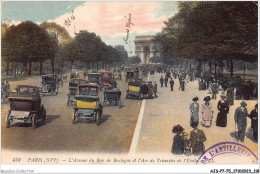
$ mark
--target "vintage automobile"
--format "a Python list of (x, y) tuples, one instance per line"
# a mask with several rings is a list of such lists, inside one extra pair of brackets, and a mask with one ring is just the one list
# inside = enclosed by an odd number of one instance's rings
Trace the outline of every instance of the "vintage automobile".
[(88, 76), (88, 82), (91, 84), (95, 84), (100, 86), (101, 84), (101, 77), (100, 73), (89, 73)]
[(130, 71), (131, 72), (126, 72), (125, 82), (126, 81), (127, 83), (130, 79), (130, 82), (133, 81), (133, 80), (135, 76), (134, 77), (134, 72)]
[(39, 88), (35, 87), (35, 90), (30, 90), (34, 88), (33, 86), (27, 86), (29, 90), (22, 90), (26, 88), (25, 86), (20, 86), (18, 92), (10, 92), (8, 99), (10, 102), (10, 109), (8, 112), (8, 114), (6, 122), (6, 127), (9, 128), (12, 122), (13, 123), (30, 123), (32, 126), (32, 128), (36, 128), (39, 122), (45, 123), (46, 115), (46, 111), (44, 107), (45, 106), (41, 104), (41, 99), (39, 93)]
[(98, 94), (99, 96), (99, 87), (98, 85), (84, 84), (85, 85), (80, 85), (78, 86), (79, 90), (79, 95), (76, 95), (75, 97), (76, 101), (76, 105), (72, 116), (72, 121), (74, 125), (79, 119), (81, 119), (94, 120), (98, 126), (100, 123), (103, 110), (103, 107), (101, 103)]
[(41, 78), (41, 85), (40, 87), (41, 91), (41, 95), (51, 94), (52, 95), (56, 95), (58, 94), (58, 90), (57, 75), (53, 74), (48, 74), (50, 75), (42, 75)]
[(16, 90), (16, 92), (20, 93), (18, 92), (25, 93), (37, 93), (35, 94), (40, 95), (40, 87), (36, 86), (24, 85), (17, 85)]
[(134, 82), (128, 82), (128, 87), (126, 95), (126, 99), (131, 98), (138, 98), (140, 100), (142, 99), (141, 84), (142, 83)]
[(67, 102), (67, 106), (71, 105), (75, 105), (76, 103), (75, 95), (77, 95), (78, 87), (78, 85), (83, 84), (87, 84), (88, 82), (86, 80), (82, 79), (75, 78), (77, 79), (71, 79), (69, 83), (69, 92)]
[(126, 77), (127, 72), (134, 72), (134, 69), (131, 67), (125, 67), (124, 70), (124, 74)]
[(107, 106), (107, 104), (112, 105), (118, 106), (120, 109), (121, 105), (121, 91), (118, 89), (114, 88), (112, 89), (106, 89), (104, 92), (104, 99), (103, 106)]
[(104, 88), (105, 89), (109, 87), (110, 85), (111, 87), (112, 73), (108, 72), (100, 72), (101, 82), (101, 88)]

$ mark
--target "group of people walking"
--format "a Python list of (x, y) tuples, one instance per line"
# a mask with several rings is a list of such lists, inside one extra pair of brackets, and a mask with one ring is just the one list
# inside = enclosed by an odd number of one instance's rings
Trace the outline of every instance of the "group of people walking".
[[(257, 142), (258, 132), (258, 112), (257, 105), (256, 103), (255, 108), (249, 115), (246, 107), (247, 105), (245, 101), (240, 102), (240, 106), (236, 109), (234, 117), (237, 130), (237, 136), (238, 141), (244, 142), (245, 133), (247, 124), (247, 117), (249, 117), (252, 121), (251, 128), (252, 126), (253, 132), (254, 141)], [(216, 126), (221, 127), (226, 127), (227, 125), (227, 116), (229, 112), (229, 108), (230, 106), (226, 100), (226, 95), (220, 95), (221, 99), (218, 102), (217, 106), (218, 112), (216, 120)], [(209, 95), (204, 98), (204, 102), (201, 106), (201, 114), (202, 118), (201, 123), (204, 127), (209, 127), (212, 125), (212, 121), (214, 112), (212, 108), (212, 104), (210, 102), (211, 99)], [(198, 103), (199, 97), (195, 97), (191, 100), (193, 101), (190, 105), (189, 107), (190, 111), (190, 125), (192, 128), (192, 124), (195, 123), (199, 124), (199, 113), (200, 107)]]
[(173, 142), (171, 152), (176, 155), (183, 155), (181, 154), (190, 155), (202, 155), (205, 150), (204, 142), (206, 141), (206, 137), (204, 131), (200, 129), (198, 129), (198, 124), (195, 122), (193, 122), (192, 125), (193, 130), (191, 132), (190, 130), (190, 135), (188, 139), (188, 134), (185, 132), (183, 127), (179, 125), (174, 126), (172, 130), (173, 133), (176, 134), (173, 139)]

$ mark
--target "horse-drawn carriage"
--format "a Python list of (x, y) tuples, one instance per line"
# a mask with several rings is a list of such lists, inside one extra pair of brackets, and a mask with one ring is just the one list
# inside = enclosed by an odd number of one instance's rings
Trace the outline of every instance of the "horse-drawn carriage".
[(42, 75), (41, 78), (41, 84), (40, 88), (42, 96), (43, 95), (49, 94), (53, 95), (57, 95), (58, 93), (58, 85), (57, 80), (58, 78), (56, 74), (50, 74), (48, 75)]
[(103, 107), (100, 101), (99, 96), (99, 87), (98, 85), (84, 84), (85, 85), (80, 85), (78, 86), (79, 90), (79, 95), (76, 95), (75, 97), (76, 101), (76, 105), (74, 109), (74, 112), (72, 116), (72, 121), (74, 125), (79, 119), (81, 119), (94, 120), (98, 126), (100, 123), (103, 110)]
[(32, 128), (36, 128), (40, 120), (43, 123), (45, 123), (46, 115), (46, 111), (44, 107), (41, 103), (41, 99), (39, 93), (39, 87), (25, 85), (21, 85), (16, 88), (17, 92), (10, 92), (8, 99), (10, 102), (10, 109), (8, 112), (8, 114), (6, 122), (6, 127), (9, 128), (12, 122), (13, 123), (28, 123), (32, 125)]

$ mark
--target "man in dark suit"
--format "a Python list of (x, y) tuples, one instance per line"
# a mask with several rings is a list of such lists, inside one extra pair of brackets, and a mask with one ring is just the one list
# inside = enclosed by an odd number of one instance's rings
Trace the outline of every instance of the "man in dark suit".
[(204, 153), (205, 149), (204, 143), (202, 143), (206, 141), (206, 138), (203, 130), (198, 129), (198, 124), (197, 122), (193, 122), (192, 125), (193, 130), (190, 133), (190, 145), (192, 149), (192, 154), (195, 155), (202, 155)]
[(164, 80), (162, 75), (160, 79), (161, 87), (163, 87)]
[(172, 78), (171, 77), (170, 83), (169, 81), (170, 85), (171, 91), (173, 91), (174, 82)]
[(248, 105), (244, 102), (246, 101), (242, 101), (240, 104), (241, 106), (236, 109), (235, 112), (234, 118), (235, 120), (236, 125), (237, 123), (238, 135), (238, 141), (244, 142), (245, 133), (247, 124), (247, 120), (248, 112), (246, 106)]
[(256, 104), (255, 107), (255, 109), (251, 111), (250, 115), (248, 116), (251, 120), (251, 127), (253, 130), (253, 137), (255, 142), (259, 141), (258, 140), (258, 104)]

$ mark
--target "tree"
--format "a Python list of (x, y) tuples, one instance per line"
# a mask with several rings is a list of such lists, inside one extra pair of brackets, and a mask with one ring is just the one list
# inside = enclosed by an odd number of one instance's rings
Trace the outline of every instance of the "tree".
[(130, 63), (134, 64), (138, 64), (141, 63), (141, 58), (137, 56), (134, 56), (129, 58), (130, 60), (129, 59)]
[[(45, 22), (41, 24), (40, 27), (47, 31), (50, 34), (51, 38), (51, 43), (50, 43), (52, 46), (51, 53), (49, 57), (49, 61), (50, 59), (52, 69), (52, 73), (54, 73), (55, 69), (55, 65), (54, 65), (56, 54), (57, 53), (60, 48), (61, 50), (62, 45), (63, 45), (70, 42), (72, 39), (66, 29), (57, 24), (53, 22), (49, 23), (47, 22)], [(42, 67), (42, 60), (40, 63), (40, 67)], [(63, 62), (63, 60), (59, 60), (62, 62)], [(61, 59), (63, 58), (61, 57), (60, 57)]]
[(207, 2), (183, 2), (179, 3), (180, 10), (176, 15), (172, 17), (166, 22), (166, 26), (161, 33), (157, 34), (155, 39), (160, 45), (165, 54), (169, 56), (183, 58), (188, 58), (202, 60), (208, 60), (211, 65), (211, 59), (226, 60), (230, 63), (231, 78), (233, 75), (233, 64), (235, 59), (243, 59), (249, 61), (257, 61), (257, 6), (251, 2)]
[(46, 31), (42, 29), (36, 24), (30, 21), (26, 21), (21, 23), (16, 26), (12, 26), (9, 28), (7, 30), (4, 37), (2, 39), (2, 55), (5, 61), (10, 62), (19, 62), (23, 64), (24, 70), (24, 76), (27, 72), (27, 66), (29, 63), (28, 75), (32, 74), (31, 73), (31, 63), (44, 59), (48, 58), (52, 53), (53, 45), (50, 37)]

